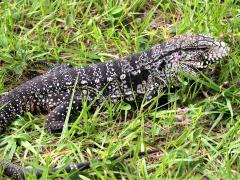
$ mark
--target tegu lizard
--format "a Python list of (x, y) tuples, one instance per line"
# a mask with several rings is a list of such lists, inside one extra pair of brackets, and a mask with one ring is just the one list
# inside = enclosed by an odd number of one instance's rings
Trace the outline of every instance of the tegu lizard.
[(0, 98), (0, 133), (2, 133), (10, 122), (15, 119), (16, 115), (22, 115), (25, 111), (36, 112), (48, 112), (45, 123), (46, 130), (50, 132), (61, 130), (63, 127), (69, 107), (71, 107), (71, 114), (72, 116), (81, 110), (83, 101), (95, 106), (107, 99), (111, 100), (114, 103), (120, 100), (129, 101), (141, 101), (144, 99), (148, 101), (157, 96), (169, 84), (173, 84), (177, 81), (177, 77), (180, 71), (189, 73), (195, 75), (197, 71), (205, 68), (228, 55), (230, 51), (229, 45), (206, 35), (196, 34), (191, 35), (188, 34), (175, 37), (161, 44), (154, 46), (147, 50), (139, 53), (118, 59), (90, 65), (80, 68), (72, 67), (67, 64), (60, 65), (52, 69), (45, 74), (36, 77), (13, 89)]

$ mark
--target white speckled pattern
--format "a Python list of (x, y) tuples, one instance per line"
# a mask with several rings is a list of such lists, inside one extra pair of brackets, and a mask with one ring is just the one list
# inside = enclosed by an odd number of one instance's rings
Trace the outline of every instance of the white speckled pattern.
[[(15, 118), (17, 114), (21, 115), (25, 111), (36, 112), (49, 112), (45, 126), (48, 131), (62, 130), (68, 108), (71, 95), (77, 75), (79, 74), (76, 90), (72, 106), (72, 114), (77, 113), (81, 108), (82, 99), (85, 99), (89, 103), (96, 99), (96, 105), (109, 97), (114, 102), (124, 99), (125, 101), (142, 100), (146, 94), (147, 101), (154, 97), (165, 87), (167, 83), (171, 83), (175, 80), (179, 70), (188, 72), (195, 74), (195, 68), (204, 68), (229, 54), (230, 49), (226, 44), (206, 35), (183, 35), (173, 38), (166, 42), (153, 47), (143, 52), (120, 59), (92, 65), (82, 68), (74, 68), (66, 64), (53, 68), (46, 74), (36, 77), (29, 81), (15, 88), (0, 99), (0, 133), (2, 133), (7, 125)], [(102, 92), (101, 96), (98, 92)]]

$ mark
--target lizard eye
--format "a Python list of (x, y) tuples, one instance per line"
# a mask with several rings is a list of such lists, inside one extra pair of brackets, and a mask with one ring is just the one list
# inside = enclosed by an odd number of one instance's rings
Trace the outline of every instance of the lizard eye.
[(158, 70), (161, 71), (164, 69), (165, 69), (166, 63), (165, 61), (161, 61), (163, 62), (159, 65)]
[(186, 54), (184, 51), (180, 50), (177, 54), (177, 56), (179, 60), (185, 56)]

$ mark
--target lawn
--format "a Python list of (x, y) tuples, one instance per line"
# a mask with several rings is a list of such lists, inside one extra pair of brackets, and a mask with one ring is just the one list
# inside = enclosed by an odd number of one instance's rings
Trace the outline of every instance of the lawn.
[[(46, 0), (2, 0), (0, 4), (0, 92), (3, 93), (37, 75), (44, 73), (47, 69), (36, 63), (44, 61), (52, 63), (62, 62), (81, 67), (91, 63), (97, 63), (139, 52), (164, 41), (176, 35), (187, 33), (197, 33), (206, 34), (228, 43), (232, 49), (229, 57), (205, 70), (198, 78), (182, 77), (178, 88), (169, 88), (159, 97), (149, 105), (143, 103), (136, 106), (122, 102), (115, 105), (107, 102), (94, 111), (90, 111), (85, 106), (74, 123), (69, 123), (69, 130), (64, 133), (48, 134), (43, 127), (46, 116), (26, 113), (11, 124), (4, 133), (0, 135), (0, 159), (9, 160), (15, 164), (33, 168), (33, 171), (41, 167), (43, 171), (42, 179), (179, 179), (186, 178), (203, 179), (233, 179), (240, 176), (240, 111), (239, 107), (240, 101), (240, 2), (231, 0), (222, 1), (218, 0), (173, 0), (114, 0), (58, 0), (54, 1)], [(48, 174), (49, 169), (57, 165), (61, 166), (83, 161), (90, 161), (90, 168), (81, 172)], [(153, 150), (158, 152), (139, 157), (139, 152)], [(27, 173), (28, 180), (35, 177)], [(110, 159), (116, 155), (120, 158)]]

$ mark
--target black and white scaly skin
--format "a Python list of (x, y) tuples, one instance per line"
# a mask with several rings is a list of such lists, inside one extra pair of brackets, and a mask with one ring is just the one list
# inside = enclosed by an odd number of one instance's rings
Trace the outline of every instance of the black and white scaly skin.
[[(0, 99), (0, 135), (4, 131), (7, 125), (18, 115), (20, 115), (27, 111), (33, 112), (48, 112), (47, 118), (45, 123), (45, 127), (49, 132), (61, 130), (63, 127), (70, 102), (72, 102), (71, 116), (81, 110), (82, 101), (89, 103), (96, 102), (92, 105), (96, 105), (109, 98), (112, 102), (116, 102), (120, 100), (131, 101), (147, 99), (147, 101), (155, 97), (169, 84), (176, 82), (177, 76), (180, 71), (196, 74), (196, 69), (202, 69), (228, 55), (231, 49), (225, 43), (205, 35), (182, 35), (177, 37), (173, 38), (162, 44), (157, 45), (147, 50), (137, 54), (119, 59), (97, 64), (90, 65), (82, 68), (77, 68), (71, 67), (65, 64), (52, 69), (44, 75), (38, 76), (27, 82), (15, 88), (9, 92)], [(75, 88), (74, 99), (70, 101), (73, 90)]]
[(48, 131), (62, 130), (75, 82), (77, 80), (76, 90), (72, 105), (72, 114), (80, 110), (83, 99), (90, 103), (94, 100), (96, 105), (106, 98), (110, 98), (114, 103), (122, 99), (127, 101), (142, 100), (145, 96), (147, 101), (156, 96), (167, 84), (172, 83), (176, 78), (179, 71), (188, 72), (194, 74), (196, 73), (195, 69), (202, 69), (229, 54), (230, 48), (224, 43), (205, 35), (182, 35), (169, 40), (162, 44), (153, 47), (146, 51), (119, 59), (97, 64), (90, 65), (82, 68), (76, 68), (65, 65), (54, 68), (44, 75), (38, 76), (27, 82), (15, 88), (5, 95), (0, 100), (0, 133), (2, 133), (11, 120), (27, 111), (34, 112), (49, 112), (46, 121), (45, 126)]

